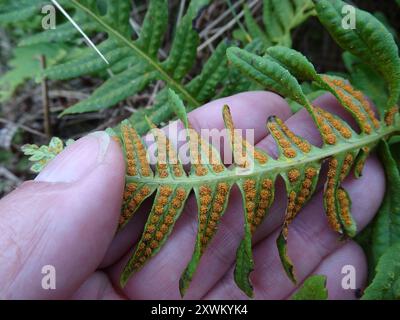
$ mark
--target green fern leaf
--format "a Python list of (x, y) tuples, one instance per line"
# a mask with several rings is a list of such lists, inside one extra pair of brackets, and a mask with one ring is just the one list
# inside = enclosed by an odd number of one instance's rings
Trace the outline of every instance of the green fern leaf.
[[(229, 182), (221, 182), (223, 183), (215, 182), (201, 184), (193, 187), (197, 199), (197, 203), (199, 210), (198, 218), (199, 222), (194, 252), (191, 259), (183, 273), (179, 285), (182, 297), (186, 291), (203, 253), (217, 231), (218, 223), (226, 208), (228, 201), (228, 196), (233, 183)], [(204, 178), (208, 176), (210, 177), (223, 175), (226, 170), (219, 156), (215, 150), (193, 130), (186, 116), (186, 110), (179, 98), (174, 92), (169, 91), (169, 100), (174, 109), (185, 125), (190, 146), (190, 151), (192, 162), (190, 175)]]
[(385, 198), (374, 221), (372, 232), (373, 239), (371, 248), (372, 258), (372, 264), (376, 266), (380, 258), (386, 251), (390, 247), (396, 243), (400, 242), (400, 199), (397, 191), (400, 186), (400, 175), (398, 165), (392, 155), (389, 147), (386, 142), (382, 142), (379, 147), (380, 157), (385, 169), (387, 180), (387, 189), (385, 194)]
[[(193, 27), (193, 22), (198, 12), (208, 1), (191, 1), (186, 14), (181, 20), (177, 27), (169, 55), (163, 62), (159, 61), (156, 56), (162, 41), (167, 21), (167, 9), (166, 1), (158, 0), (152, 0), (146, 16), (138, 40), (132, 42), (115, 32), (112, 27), (95, 14), (96, 11), (91, 12), (91, 7), (85, 8), (79, 7), (101, 25), (108, 33), (110, 38), (98, 46), (100, 50), (111, 64), (111, 70), (115, 70), (118, 74), (108, 80), (94, 92), (92, 96), (65, 110), (61, 115), (76, 113), (95, 111), (112, 106), (129, 96), (137, 93), (156, 80), (164, 80), (167, 86), (175, 89), (188, 104), (188, 110), (194, 108), (216, 96), (218, 85), (226, 82), (228, 77), (227, 60), (225, 54), (227, 43), (223, 41), (218, 46), (204, 66), (200, 74), (187, 83), (182, 83), (186, 74), (192, 67), (195, 60), (197, 46), (199, 41), (197, 32)], [(72, 78), (85, 74), (104, 71), (108, 66), (91, 50), (87, 48), (86, 53), (66, 63), (53, 67), (46, 71), (46, 75), (52, 79), (65, 79)], [(163, 90), (156, 96), (155, 105), (135, 113), (130, 119), (140, 134), (148, 130), (148, 125), (143, 119), (143, 114), (147, 115), (157, 124), (169, 119), (173, 114), (167, 103), (166, 95)], [(237, 89), (241, 91), (246, 90), (249, 85), (244, 85), (244, 81), (234, 81), (232, 86), (227, 85), (225, 90), (219, 94), (228, 94)], [(133, 52), (134, 58), (129, 57)]]
[(143, 64), (138, 64), (133, 67), (111, 78), (96, 90), (93, 93), (89, 98), (78, 103), (69, 108), (67, 112), (62, 113), (64, 114), (89, 112), (106, 108), (111, 105), (114, 105), (126, 98), (133, 95), (142, 90), (153, 80), (156, 79), (156, 72), (149, 72), (149, 67)]
[[(211, 56), (207, 61), (203, 67), (201, 73), (194, 78), (188, 83), (185, 86), (190, 94), (203, 103), (209, 100), (215, 96), (217, 85), (225, 80), (228, 72), (226, 54), (227, 42), (223, 41), (217, 47)], [(148, 130), (148, 126), (144, 119), (143, 114), (147, 115), (154, 123), (158, 124), (173, 117), (173, 112), (168, 103), (167, 90), (161, 90), (156, 96), (154, 105), (149, 108), (143, 109), (136, 112), (129, 118), (129, 120), (140, 134), (144, 134)], [(194, 108), (193, 106), (188, 106), (188, 111)]]
[(317, 73), (314, 67), (311, 62), (309, 62), (307, 58), (299, 52), (295, 50), (286, 47), (280, 46), (274, 46), (267, 49), (267, 57), (278, 63), (283, 67), (287, 69), (292, 75), (298, 79), (311, 80), (316, 80), (318, 77)]
[(307, 19), (313, 13), (313, 3), (309, 0), (263, 0), (263, 20), (265, 28), (265, 32), (269, 41), (273, 43), (290, 47), (291, 45), (291, 38), (290, 34), (293, 29)]
[[(58, 25), (55, 29), (51, 29), (40, 32), (27, 37), (21, 40), (19, 44), (21, 46), (33, 45), (33, 44), (53, 42), (64, 42), (73, 40), (81, 35), (79, 32), (70, 22), (66, 22)], [(80, 12), (78, 12), (72, 16), (74, 20), (87, 34), (91, 34), (97, 30), (98, 26), (95, 22), (89, 21), (85, 15)], [(66, 5), (62, 4), (63, 8)], [(39, 11), (34, 13), (36, 14), (40, 11)]]
[[(154, 1), (150, 1), (148, 10), (146, 14), (140, 34), (138, 39), (135, 43), (135, 47), (137, 48), (139, 52), (143, 52), (145, 59), (142, 60), (149, 60), (154, 62), (158, 64), (156, 60), (156, 56), (164, 36), (164, 32), (167, 26), (168, 20), (168, 5), (166, 1), (160, 0), (156, 0)], [(135, 56), (141, 56), (141, 54), (135, 54)]]
[(29, 18), (38, 13), (43, 6), (48, 3), (48, 1), (40, 0), (22, 0), (12, 1), (4, 1), (5, 3), (1, 5), (0, 12), (0, 25), (5, 25), (17, 22), (22, 21)]
[(63, 141), (57, 137), (53, 137), (50, 142), (48, 146), (46, 145), (38, 146), (34, 144), (29, 144), (21, 146), (21, 151), (26, 155), (30, 156), (29, 161), (33, 162), (31, 167), (31, 171), (37, 173), (41, 172), (44, 167), (53, 159), (60, 153), (64, 150), (64, 148), (73, 143), (75, 141), (71, 139), (66, 141), (65, 146)]
[[(132, 272), (140, 269), (150, 257), (157, 253), (160, 247), (164, 244), (183, 208), (186, 200), (192, 188), (189, 184), (184, 183), (187, 179), (182, 166), (175, 151), (162, 130), (154, 128), (151, 132), (156, 137), (157, 147), (157, 163), (154, 178), (164, 181), (165, 185), (158, 188), (156, 183), (149, 187), (146, 183), (141, 189), (138, 198), (133, 197), (128, 205), (125, 209), (122, 222), (119, 226), (123, 226), (145, 198), (149, 196), (157, 189), (157, 191), (152, 209), (145, 227), (144, 233), (133, 255), (127, 264), (121, 278), (121, 285), (124, 285), (128, 280)], [(147, 161), (145, 149), (138, 135), (131, 127), (122, 125), (124, 140), (125, 151), (127, 154), (127, 165), (129, 177), (127, 181), (132, 187), (137, 188), (136, 182), (138, 177), (143, 182), (143, 177), (152, 178), (153, 174)]]
[[(260, 87), (258, 84), (250, 82), (244, 77), (242, 75), (238, 69), (234, 68), (229, 68), (225, 81), (223, 83), (223, 88), (217, 96), (217, 98), (223, 97), (235, 94), (239, 92), (242, 92), (254, 90), (258, 90)], [(263, 42), (259, 39), (255, 39), (244, 47), (244, 50), (248, 51), (248, 52), (261, 55), (265, 52), (265, 46)]]
[(343, 60), (347, 69), (349, 73), (350, 81), (353, 86), (367, 95), (374, 103), (378, 110), (381, 117), (383, 117), (385, 113), (386, 106), (386, 102), (388, 98), (388, 94), (385, 82), (377, 73), (373, 71), (371, 67), (362, 62), (360, 59), (348, 52), (344, 52), (343, 56)]
[[(71, 1), (60, 3), (68, 9), (74, 20), (90, 35), (96, 32), (107, 32), (108, 38), (97, 46), (110, 64), (108, 66), (91, 48), (77, 49), (68, 62), (49, 67), (44, 73), (46, 77), (56, 80), (70, 79), (89, 74), (107, 75), (106, 70), (111, 70), (113, 75), (94, 91), (90, 97), (66, 109), (61, 115), (96, 111), (113, 106), (124, 99), (141, 91), (156, 80), (163, 80), (167, 88), (173, 88), (187, 103), (189, 111), (217, 96), (230, 94), (236, 90), (243, 91), (249, 88), (246, 81), (237, 81), (230, 76), (225, 52), (228, 43), (224, 41), (218, 46), (204, 66), (202, 71), (186, 84), (184, 78), (193, 66), (199, 41), (198, 34), (193, 25), (200, 9), (208, 4), (209, 0), (192, 0), (185, 14), (177, 25), (169, 54), (165, 60), (159, 60), (158, 55), (168, 21), (168, 8), (166, 0), (151, 0), (137, 40), (131, 41), (128, 21), (131, 1), (104, 1), (98, 6), (96, 0), (89, 1)], [(148, 125), (142, 116), (147, 114), (156, 125), (174, 116), (167, 103), (164, 89), (156, 97), (154, 105), (134, 113), (130, 119), (140, 133), (148, 131)], [(75, 40), (80, 33), (68, 22), (60, 25), (57, 29), (34, 34), (32, 38), (25, 38), (23, 44), (47, 41)], [(225, 90), (218, 91), (220, 84)]]
[(346, 3), (339, 0), (320, 0), (316, 2), (315, 7), (321, 22), (327, 29), (338, 44), (344, 49), (359, 57), (363, 62), (372, 67), (384, 78), (388, 85), (390, 95), (385, 109), (389, 109), (396, 105), (400, 94), (400, 59), (398, 53), (398, 49), (392, 35), (390, 33), (379, 20), (369, 13), (359, 9), (355, 9), (356, 29), (346, 29), (342, 27), (342, 22), (343, 16), (341, 12), (343, 7)]
[[(104, 18), (100, 16), (89, 6), (74, 0), (72, 3), (100, 25), (108, 34), (112, 41), (118, 41), (117, 48), (127, 48), (140, 62), (148, 67), (147, 73), (157, 73), (157, 78), (164, 80), (167, 85), (179, 92), (186, 101), (192, 106), (197, 106), (201, 103), (191, 95), (182, 83), (176, 79), (180, 79), (187, 70), (191, 67), (196, 49), (197, 34), (194, 38), (193, 28), (191, 23), (194, 18), (194, 13), (192, 9), (194, 5), (190, 7), (187, 14), (182, 20), (176, 33), (176, 38), (171, 53), (170, 59), (165, 61), (165, 63), (160, 63), (156, 56), (162, 41), (167, 21), (167, 15), (168, 9), (166, 0), (152, 0), (145, 18), (141, 32), (138, 39), (132, 42), (122, 33)], [(87, 103), (65, 110), (63, 114), (82, 112), (98, 110), (98, 104), (92, 104), (92, 110), (90, 110), (89, 106), (91, 102), (89, 100)], [(77, 69), (82, 67), (82, 63), (79, 59), (71, 62), (69, 68), (73, 63)], [(179, 58), (183, 59), (182, 67), (176, 68), (176, 64)], [(102, 62), (93, 62), (89, 57), (85, 57), (88, 63), (96, 65)], [(51, 78), (55, 69), (51, 69), (47, 71), (47, 75)], [(71, 69), (61, 65), (57, 67), (60, 70), (66, 70)], [(117, 57), (110, 62), (113, 63), (124, 57)], [(107, 107), (112, 106), (108, 103), (104, 103), (101, 107)], [(133, 93), (137, 92), (138, 89), (129, 91)], [(116, 100), (110, 99), (108, 101), (114, 102)], [(103, 69), (106, 65), (103, 61)], [(198, 5), (197, 1), (193, 2)], [(114, 45), (113, 51), (116, 50)], [(188, 42), (192, 42), (189, 46)], [(100, 61), (98, 57), (96, 61)], [(105, 55), (107, 58), (107, 51)]]
[[(98, 58), (98, 54), (90, 48), (85, 48), (82, 55), (75, 59), (49, 68), (44, 73), (44, 75), (49, 78), (55, 80), (63, 80), (78, 77), (82, 75), (95, 73), (106, 69), (107, 65), (104, 60)], [(113, 64), (128, 56), (130, 52), (129, 49), (118, 47), (115, 41), (110, 39), (98, 45), (98, 48), (110, 63)]]
[(229, 48), (227, 52), (228, 59), (244, 74), (246, 75), (262, 86), (268, 88), (302, 104), (307, 104), (306, 99), (297, 80), (284, 68), (277, 63), (271, 61), (250, 53), (238, 48)]
[[(4, 1), (0, 9), (0, 25), (10, 25), (38, 17), (42, 13), (41, 10), (44, 6), (51, 4), (50, 1), (38, 0), (15, 0), (11, 1)], [(21, 46), (35, 45), (40, 43), (59, 42), (65, 42), (74, 39), (81, 34), (68, 22), (64, 23), (58, 23), (57, 28), (42, 31), (26, 37), (21, 40), (19, 44)], [(87, 33), (95, 32), (98, 26), (95, 22), (88, 20), (86, 16), (80, 12), (72, 13), (73, 9), (70, 2), (66, 0), (59, 0), (58, 3), (65, 9), (70, 12), (75, 22)], [(98, 9), (92, 4), (95, 4), (97, 0), (90, 0), (89, 4), (95, 9)], [(36, 27), (39, 27), (40, 20), (38, 18)]]
[(364, 294), (362, 298), (364, 300), (396, 300), (400, 299), (400, 254), (399, 256), (400, 248), (400, 243), (398, 243), (388, 248), (384, 255), (380, 258), (379, 262), (376, 268), (376, 276), (369, 287), (366, 289)]
[(306, 279), (303, 284), (301, 288), (297, 290), (295, 294), (290, 298), (293, 300), (326, 300), (328, 297), (328, 292), (326, 288), (326, 276), (320, 275), (313, 275)]
[(68, 46), (61, 44), (39, 44), (35, 45), (15, 48), (13, 52), (14, 56), (9, 62), (10, 70), (2, 75), (0, 78), (0, 103), (9, 100), (12, 96), (16, 89), (26, 81), (32, 79), (39, 80), (42, 72), (42, 68), (40, 64), (39, 57), (42, 55), (46, 57), (47, 64), (50, 66), (54, 65), (65, 58), (70, 48)]
[(271, 41), (268, 38), (256, 21), (253, 17), (251, 12), (247, 5), (245, 5), (244, 8), (245, 25), (248, 31), (248, 32), (252, 39), (258, 39), (262, 40), (265, 45), (268, 46), (272, 45)]
[(199, 101), (206, 101), (214, 96), (216, 89), (217, 85), (226, 78), (228, 70), (227, 65), (226, 51), (228, 47), (228, 43), (223, 40), (217, 47), (209, 59), (203, 67), (201, 73), (188, 83), (187, 86), (188, 91), (195, 96), (196, 96)]
[[(245, 233), (237, 253), (235, 280), (240, 288), (249, 296), (253, 295), (249, 274), (254, 269), (251, 248), (251, 236), (267, 214), (268, 209), (273, 200), (275, 179), (279, 174), (285, 181), (288, 193), (288, 201), (284, 224), (277, 243), (283, 266), (289, 277), (295, 281), (294, 268), (287, 253), (286, 245), (290, 224), (314, 192), (322, 161), (328, 161), (329, 167), (324, 194), (324, 200), (328, 221), (335, 231), (351, 237), (356, 234), (356, 226), (351, 214), (351, 200), (341, 184), (353, 168), (360, 175), (366, 158), (378, 142), (400, 131), (400, 117), (397, 108), (389, 110), (381, 121), (376, 119), (360, 93), (340, 79), (326, 76), (315, 75), (306, 59), (295, 53), (296, 63), (288, 64), (288, 68), (297, 75), (303, 68), (327, 90), (335, 94), (344, 107), (357, 119), (362, 130), (359, 134), (341, 119), (315, 106), (311, 105), (294, 76), (283, 67), (285, 58), (260, 57), (242, 50), (230, 48), (227, 53), (228, 57), (239, 70), (262, 85), (286, 95), (304, 105), (312, 117), (323, 139), (323, 147), (316, 147), (294, 133), (277, 117), (268, 118), (267, 126), (276, 142), (280, 153), (278, 158), (274, 159), (251, 145), (235, 132), (233, 120), (226, 105), (223, 110), (223, 116), (234, 156), (234, 168), (226, 169), (216, 151), (192, 129), (186, 115), (186, 110), (179, 95), (170, 90), (159, 92), (160, 103), (168, 103), (170, 109), (175, 111), (186, 127), (190, 147), (191, 169), (189, 175), (184, 172), (177, 153), (161, 130), (152, 130), (157, 142), (157, 160), (155, 174), (149, 165), (146, 149), (138, 134), (128, 121), (122, 123), (119, 134), (112, 132), (113, 137), (120, 143), (125, 153), (127, 171), (125, 192), (120, 224), (121, 229), (126, 224), (145, 199), (156, 191), (156, 196), (142, 237), (121, 277), (121, 284), (125, 285), (132, 273), (143, 267), (145, 263), (161, 249), (181, 213), (189, 193), (193, 190), (199, 207), (199, 222), (195, 248), (192, 258), (182, 276), (180, 283), (181, 294), (185, 293), (197, 267), (201, 256), (216, 232), (218, 223), (225, 211), (231, 187), (235, 184), (241, 189), (245, 218)], [(155, 126), (148, 120), (150, 128)], [(361, 114), (366, 119), (359, 119)]]

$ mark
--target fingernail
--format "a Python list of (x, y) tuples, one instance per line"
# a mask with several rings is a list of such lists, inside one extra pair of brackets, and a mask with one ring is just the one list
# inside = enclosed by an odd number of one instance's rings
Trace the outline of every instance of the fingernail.
[(63, 152), (53, 159), (35, 179), (35, 181), (50, 182), (63, 182), (65, 183), (78, 181), (87, 175), (100, 164), (104, 161), (110, 142), (110, 138), (108, 134), (102, 131), (92, 133), (87, 136), (80, 139), (66, 148)]

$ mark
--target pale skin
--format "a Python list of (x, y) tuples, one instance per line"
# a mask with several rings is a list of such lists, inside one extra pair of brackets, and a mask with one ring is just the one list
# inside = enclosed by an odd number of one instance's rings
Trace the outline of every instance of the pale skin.
[[(196, 232), (197, 216), (195, 198), (191, 196), (169, 239), (159, 253), (147, 263), (145, 267), (133, 276), (124, 289), (119, 288), (119, 275), (139, 238), (149, 211), (149, 201), (140, 209), (122, 232), (115, 236), (123, 193), (125, 166), (120, 147), (104, 133), (95, 133), (76, 142), (50, 163), (34, 181), (28, 181), (0, 201), (0, 298), (13, 299), (179, 299), (178, 280), (192, 254)], [(323, 274), (327, 276), (327, 288), (331, 299), (356, 299), (355, 290), (345, 290), (341, 288), (342, 266), (353, 265), (356, 271), (356, 288), (363, 288), (366, 283), (367, 268), (365, 255), (360, 247), (353, 241), (340, 242), (337, 234), (329, 229), (322, 205), (322, 182), (315, 195), (299, 214), (289, 229), (289, 254), (292, 258), (299, 284), (311, 274)], [(222, 105), (229, 104), (237, 128), (254, 128), (257, 146), (272, 154), (276, 153), (274, 143), (265, 128), (265, 121), (271, 115), (276, 115), (283, 119), (293, 131), (317, 145), (321, 143), (319, 134), (305, 110), (293, 115), (285, 101), (277, 95), (267, 92), (249, 92), (211, 102), (189, 114), (194, 129), (209, 128), (223, 129)], [(190, 299), (242, 299), (247, 297), (234, 285), (233, 274), (236, 249), (242, 237), (243, 222), (242, 203), (238, 190), (232, 190), (228, 208), (221, 221), (219, 229), (204, 255), (186, 296)], [(275, 201), (268, 215), (254, 236), (254, 248), (255, 270), (251, 276), (256, 299), (287, 299), (298, 288), (286, 276), (280, 263), (275, 243), (284, 215), (286, 196), (282, 182), (278, 180)], [(377, 212), (385, 191), (385, 176), (381, 165), (374, 154), (367, 162), (362, 177), (357, 180), (349, 176), (344, 183), (352, 199), (352, 211), (360, 231), (368, 224)], [(318, 98), (315, 104), (340, 115), (351, 124), (350, 118), (330, 95)], [(56, 290), (43, 290), (41, 268), (46, 265), (53, 265), (56, 269)]]

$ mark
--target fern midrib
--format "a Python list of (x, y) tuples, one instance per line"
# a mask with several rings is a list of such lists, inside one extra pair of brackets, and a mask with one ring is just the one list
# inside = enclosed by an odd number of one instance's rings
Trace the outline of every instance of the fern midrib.
[(235, 173), (235, 170), (227, 170), (225, 174), (217, 175), (195, 176), (190, 176), (186, 179), (158, 178), (138, 177), (126, 176), (128, 182), (137, 182), (147, 184), (152, 184), (161, 185), (166, 184), (171, 185), (175, 184), (180, 185), (185, 184), (189, 184), (194, 186), (206, 183), (215, 183), (219, 181), (236, 181), (242, 178), (246, 178), (256, 176), (267, 173), (283, 172), (292, 167), (321, 160), (340, 153), (360, 148), (389, 136), (397, 132), (400, 133), (400, 120), (398, 124), (388, 127), (384, 127), (374, 134), (366, 135), (350, 143), (347, 143), (334, 146), (328, 146), (319, 150), (323, 151), (319, 154), (311, 156), (306, 155), (304, 158), (295, 160), (281, 161), (275, 161), (264, 166), (258, 166), (248, 174), (244, 173), (239, 175)]
[(175, 81), (160, 65), (133, 43), (133, 42), (126, 38), (120, 33), (105, 22), (95, 14), (93, 13), (87, 8), (81, 4), (76, 0), (72, 0), (73, 4), (77, 7), (82, 10), (91, 17), (97, 22), (108, 32), (113, 34), (117, 38), (124, 43), (150, 64), (156, 71), (158, 71), (165, 81), (175, 89), (181, 93), (190, 104), (195, 106), (199, 106), (202, 104), (194, 98), (184, 87), (183, 85)]

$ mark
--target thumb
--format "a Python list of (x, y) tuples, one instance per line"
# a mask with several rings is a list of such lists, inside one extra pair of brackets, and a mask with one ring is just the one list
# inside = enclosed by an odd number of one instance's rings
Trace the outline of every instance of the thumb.
[[(121, 149), (105, 132), (96, 132), (81, 139), (68, 147), (59, 155), (32, 181), (27, 182), (0, 201), (0, 298), (29, 298), (40, 299), (69, 297), (99, 265), (115, 233), (122, 199), (125, 167)], [(55, 284), (56, 290), (47, 290)]]

